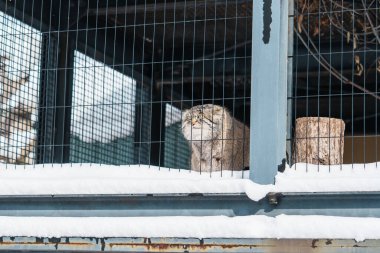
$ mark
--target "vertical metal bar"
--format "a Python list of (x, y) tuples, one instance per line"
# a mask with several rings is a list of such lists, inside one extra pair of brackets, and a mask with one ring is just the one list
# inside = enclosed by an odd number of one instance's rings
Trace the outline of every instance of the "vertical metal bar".
[(54, 134), (53, 118), (54, 110), (54, 105), (53, 103), (56, 91), (55, 82), (55, 77), (57, 65), (53, 52), (55, 48), (56, 41), (46, 34), (42, 39), (42, 50), (41, 71), (40, 76), (41, 76), (39, 100), (38, 130), (37, 151), (37, 163), (53, 163), (52, 150)]
[(65, 163), (69, 161), (70, 137), (71, 109), (71, 104), (73, 73), (73, 68), (74, 52), (71, 39), (66, 37), (69, 33), (65, 33), (60, 36), (59, 49), (60, 52), (58, 62), (59, 71), (58, 71), (56, 95), (55, 115), (54, 128), (55, 132), (54, 141), (54, 156), (53, 161), (56, 163)]
[[(164, 89), (161, 84), (160, 91), (160, 99), (161, 103), (160, 114), (160, 126), (161, 126), (159, 138), (159, 167), (164, 166), (164, 155), (165, 149), (164, 151), (165, 145), (164, 147), (165, 133), (165, 128), (166, 108), (166, 104), (164, 96)], [(166, 0), (164, 1), (163, 22), (162, 47), (162, 61), (160, 65), (161, 69), (161, 80), (163, 80), (164, 75), (165, 61), (165, 57), (167, 53), (166, 50), (168, 50), (166, 44)]]
[(152, 123), (157, 122), (150, 128), (151, 134), (150, 132), (151, 137), (150, 142), (150, 165), (153, 165), (161, 167), (165, 165), (164, 154), (165, 127), (166, 109), (165, 111), (166, 106), (166, 102), (163, 101), (163, 89), (162, 85), (158, 86), (153, 79), (151, 83), (152, 94), (151, 119)]
[(291, 34), (289, 34), (289, 30), (293, 31), (293, 29), (289, 29), (288, 22), (289, 24), (288, 14), (289, 16), (289, 5), (288, 0), (285, 1), (283, 0), (280, 7), (280, 35), (279, 44), (280, 48), (279, 55), (279, 71), (278, 96), (278, 113), (279, 111), (278, 119), (277, 152), (277, 157), (278, 165), (277, 169), (280, 170), (284, 169), (286, 162), (286, 154), (287, 116), (287, 97), (288, 65), (288, 39)]
[(288, 99), (287, 104), (288, 104), (287, 109), (287, 128), (286, 126), (287, 132), (287, 146), (286, 148), (288, 164), (292, 164), (292, 137), (293, 131), (292, 133), (293, 111), (293, 61), (294, 57), (293, 46), (294, 46), (293, 42), (294, 30), (293, 31), (294, 23), (294, 0), (290, 0), (288, 4), (288, 52), (287, 75), (287, 95)]
[(253, 0), (252, 60), (251, 116), (250, 157), (250, 178), (257, 183), (267, 184), (272, 183), (279, 167), (283, 165), (285, 161), (286, 145), (286, 101), (287, 59), (288, 1), (258, 0)]
[[(150, 88), (151, 94), (151, 109), (150, 136), (149, 140), (150, 144), (150, 158), (149, 165), (155, 165), (161, 167), (165, 165), (164, 155), (165, 151), (165, 129), (166, 107), (166, 103), (164, 97), (164, 88), (162, 84), (158, 85), (156, 81), (159, 79), (162, 81), (164, 76), (165, 60), (165, 30), (166, 32), (165, 21), (163, 25), (162, 44), (162, 48), (159, 50), (155, 50), (156, 36), (156, 28), (161, 25), (156, 23), (157, 14), (155, 9), (154, 13), (152, 47), (152, 60)], [(166, 10), (164, 13), (163, 20), (166, 21)], [(154, 67), (158, 68), (156, 74), (155, 72)], [(156, 7), (156, 0), (154, 4)], [(166, 0), (164, 4), (166, 6)]]

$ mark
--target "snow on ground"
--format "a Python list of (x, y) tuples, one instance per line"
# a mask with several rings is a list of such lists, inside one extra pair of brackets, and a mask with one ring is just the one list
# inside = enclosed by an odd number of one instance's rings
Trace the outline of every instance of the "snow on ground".
[(280, 215), (274, 218), (260, 215), (231, 217), (221, 216), (191, 217), (92, 217), (0, 217), (0, 236), (23, 236), (46, 237), (164, 237), (191, 238), (276, 238), (281, 239), (288, 238), (311, 239), (353, 239), (360, 241), (367, 239), (380, 239), (380, 219), (372, 218), (335, 217), (323, 216), (294, 216)]

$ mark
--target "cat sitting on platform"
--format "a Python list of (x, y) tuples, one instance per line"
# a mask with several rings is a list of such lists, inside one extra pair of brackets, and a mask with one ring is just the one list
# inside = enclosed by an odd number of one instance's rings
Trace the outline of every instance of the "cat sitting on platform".
[(189, 141), (191, 149), (191, 170), (206, 172), (225, 170), (242, 170), (249, 166), (249, 145), (250, 131), (248, 127), (241, 122), (232, 117), (226, 108), (217, 105), (209, 104), (195, 106), (183, 112), (182, 125), (182, 131), (185, 138)]

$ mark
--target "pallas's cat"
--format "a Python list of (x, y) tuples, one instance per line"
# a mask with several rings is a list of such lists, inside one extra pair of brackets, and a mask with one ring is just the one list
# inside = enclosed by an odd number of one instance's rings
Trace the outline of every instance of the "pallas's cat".
[(225, 170), (241, 170), (249, 166), (249, 143), (250, 133), (249, 128), (239, 121), (232, 117), (226, 108), (217, 105), (209, 104), (205, 104), (193, 107), (183, 112), (182, 129), (183, 135), (189, 142), (191, 149), (191, 169), (195, 171), (202, 171), (207, 172)]

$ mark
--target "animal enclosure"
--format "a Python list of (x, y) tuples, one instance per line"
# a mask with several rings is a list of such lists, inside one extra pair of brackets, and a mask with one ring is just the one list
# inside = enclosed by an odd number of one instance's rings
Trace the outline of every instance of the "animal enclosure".
[[(180, 169), (191, 169), (192, 139), (185, 139), (182, 128), (183, 112), (197, 106), (210, 104), (221, 107), (231, 119), (249, 128), (250, 120), (252, 9), (252, 2), (247, 0), (216, 1), (122, 1), (118, 0), (98, 1), (56, 1), (35, 0), (31, 1), (1, 1), (0, 6), (0, 52), (3, 77), (12, 81), (3, 81), (3, 105), (2, 117), (13, 131), (3, 132), (0, 141), (3, 161), (12, 164), (65, 163), (136, 164), (154, 165)], [(240, 147), (249, 147), (249, 132), (236, 137), (223, 135), (218, 138), (223, 142), (241, 142)], [(247, 154), (245, 164), (242, 160), (235, 169), (243, 169), (249, 166)], [(211, 131), (216, 132), (214, 120), (209, 117), (213, 125)], [(6, 89), (13, 89), (7, 96)]]
[[(2, 93), (0, 148), (0, 161), (9, 164), (67, 163), (142, 164), (207, 172), (221, 169), (240, 170), (249, 168), (249, 152), (253, 149), (249, 143), (252, 107), (262, 108), (260, 102), (251, 99), (252, 60), (253, 3), (247, 0), (179, 1), (175, 0), (155, 1), (123, 1), (119, 0), (97, 1), (58, 1), (34, 0), (30, 1), (0, 1), (0, 58)], [(315, 143), (317, 151), (323, 145), (327, 146), (325, 155), (331, 158), (332, 138), (339, 138), (338, 162), (347, 164), (377, 162), (380, 156), (378, 126), (379, 97), (377, 83), (380, 62), (378, 56), (379, 32), (378, 1), (290, 0), (289, 30), (283, 39), (289, 41), (288, 63), (287, 124), (287, 155), (283, 154), (289, 164), (297, 162), (296, 152), (308, 155), (296, 143)], [(345, 127), (336, 137), (331, 135), (331, 127), (328, 123), (326, 137), (306, 132), (304, 138), (296, 134), (296, 120), (304, 117), (315, 118), (341, 119)], [(319, 152), (313, 163), (324, 164)], [(206, 108), (210, 105), (214, 105), (209, 113), (193, 108)], [(188, 115), (190, 124), (186, 131), (184, 115)], [(220, 141), (207, 142), (207, 135)], [(321, 129), (321, 121), (316, 121), (317, 129)], [(222, 113), (217, 117), (218, 108), (222, 108)]]
[[(305, 117), (323, 117), (341, 119), (345, 125), (345, 130), (340, 134), (319, 136), (320, 132), (309, 133), (303, 136), (312, 143), (316, 138), (315, 145), (322, 148), (322, 142), (326, 141), (326, 146), (333, 145), (334, 139), (339, 139), (344, 145), (340, 146), (342, 157), (341, 162), (346, 164), (378, 162), (380, 158), (379, 125), (379, 98), (378, 81), (380, 69), (379, 46), (380, 41), (379, 32), (379, 1), (369, 1), (365, 0), (355, 1), (317, 0), (295, 0), (294, 5), (294, 16), (290, 14), (290, 18), (294, 24), (293, 29), (289, 32), (293, 33), (294, 43), (290, 57), (292, 65), (292, 82), (289, 88), (288, 101), (289, 106), (288, 111), (289, 123), (288, 153), (290, 161), (295, 162), (298, 158), (291, 155), (297, 153), (293, 144), (297, 141), (295, 119)], [(316, 157), (315, 164), (326, 164), (321, 157)], [(322, 127), (323, 122), (319, 121), (318, 127)], [(330, 134), (333, 131), (330, 125)]]

